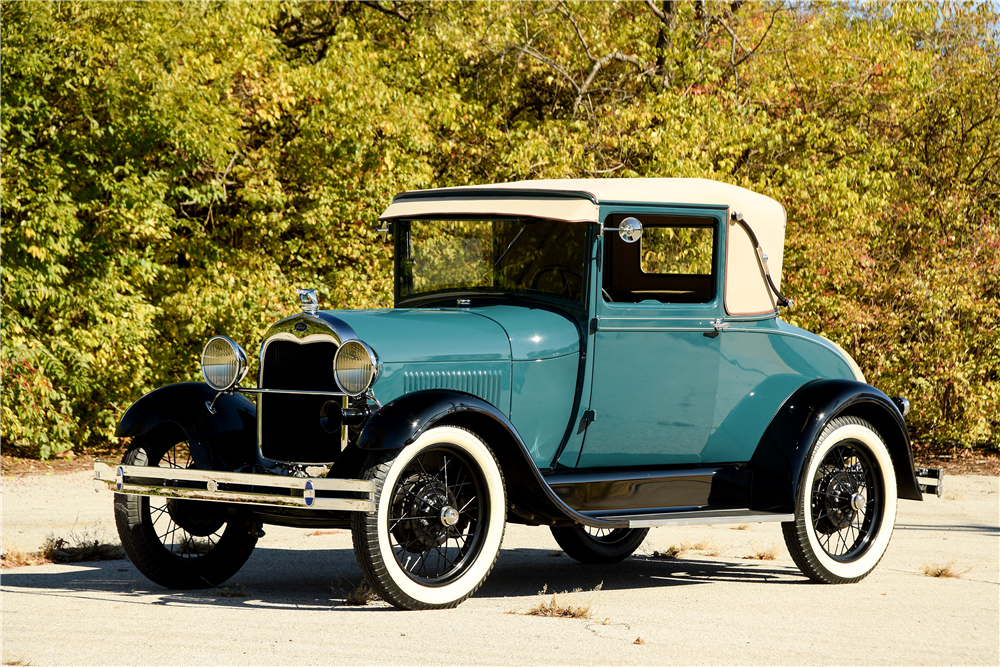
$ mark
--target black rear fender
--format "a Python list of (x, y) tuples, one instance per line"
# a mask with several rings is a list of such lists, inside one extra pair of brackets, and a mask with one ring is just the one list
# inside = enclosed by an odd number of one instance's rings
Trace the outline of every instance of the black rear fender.
[(496, 457), (505, 477), (508, 499), (509, 517), (513, 520), (536, 524), (583, 520), (587, 519), (564, 504), (545, 482), (517, 431), (504, 414), (491, 404), (474, 395), (450, 390), (429, 390), (408, 394), (393, 401), (375, 413), (365, 426), (356, 444), (362, 450), (394, 449), (401, 448), (413, 442), (430, 427), (448, 425), (466, 428), (485, 441)]
[(196, 466), (201, 469), (230, 470), (256, 462), (256, 407), (252, 401), (240, 394), (218, 396), (214, 406), (215, 414), (209, 413), (208, 406), (218, 393), (205, 383), (190, 382), (168, 385), (147, 394), (131, 405), (119, 423), (115, 435), (119, 437), (145, 436), (158, 439), (187, 439)]
[(793, 512), (798, 485), (812, 447), (827, 424), (835, 417), (853, 415), (869, 421), (883, 438), (891, 456), (897, 483), (897, 497), (906, 499), (923, 500), (914, 472), (912, 452), (905, 421), (892, 400), (875, 388), (860, 382), (845, 380), (817, 380), (804, 385), (789, 397), (775, 415), (761, 439), (750, 462), (752, 479), (751, 508), (760, 511)]

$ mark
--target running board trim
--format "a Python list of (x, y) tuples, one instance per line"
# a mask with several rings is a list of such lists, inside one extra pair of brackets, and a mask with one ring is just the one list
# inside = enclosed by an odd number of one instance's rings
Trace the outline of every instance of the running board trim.
[[(701, 510), (693, 511), (625, 516), (617, 516), (612, 518), (627, 523), (629, 528), (644, 528), (664, 526), (673, 526), (778, 522), (795, 521), (795, 514), (763, 512), (748, 510)], [(613, 517), (599, 517), (607, 520)]]

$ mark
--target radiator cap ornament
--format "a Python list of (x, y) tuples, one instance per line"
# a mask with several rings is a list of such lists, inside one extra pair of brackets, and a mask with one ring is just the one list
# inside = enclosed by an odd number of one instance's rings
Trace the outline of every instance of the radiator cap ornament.
[(302, 310), (302, 312), (313, 315), (316, 315), (318, 310), (318, 295), (316, 289), (300, 289), (296, 291), (299, 297)]

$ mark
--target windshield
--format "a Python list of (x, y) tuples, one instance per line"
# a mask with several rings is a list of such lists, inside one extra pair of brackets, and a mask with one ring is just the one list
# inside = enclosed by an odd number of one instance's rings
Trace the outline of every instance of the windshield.
[(539, 219), (504, 218), (487, 220), (423, 220), (397, 222), (398, 253), (397, 278), (399, 298), (444, 291), (522, 292), (543, 294), (583, 302), (587, 228), (586, 224)]

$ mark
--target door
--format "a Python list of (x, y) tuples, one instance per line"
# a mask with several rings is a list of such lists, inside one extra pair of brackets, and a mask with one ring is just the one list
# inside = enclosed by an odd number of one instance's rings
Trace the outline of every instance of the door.
[(720, 360), (720, 337), (712, 322), (721, 315), (720, 237), (724, 232), (725, 211), (676, 211), (616, 210), (605, 218), (605, 228), (615, 228), (627, 217), (638, 218), (644, 229), (639, 241), (627, 244), (616, 231), (604, 231), (600, 294), (596, 295), (592, 348), (593, 379), (590, 404), (593, 420), (587, 427), (577, 468), (687, 464), (699, 464), (712, 431)]

